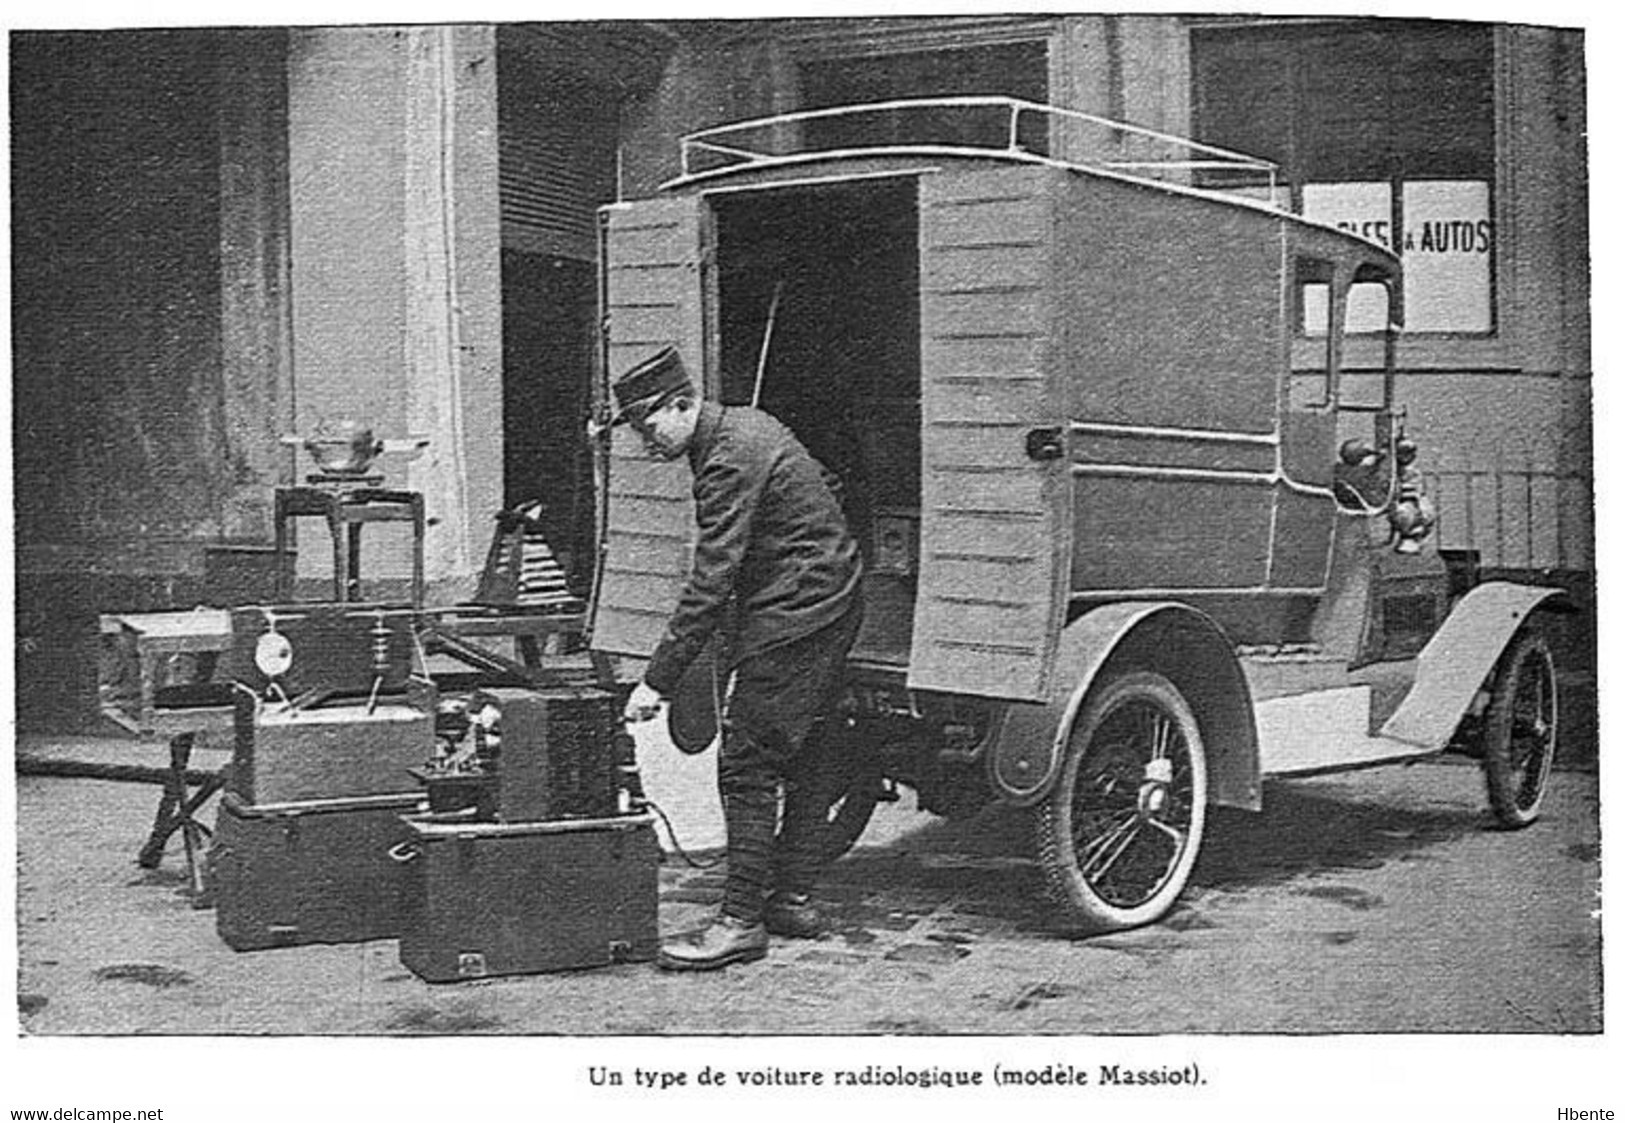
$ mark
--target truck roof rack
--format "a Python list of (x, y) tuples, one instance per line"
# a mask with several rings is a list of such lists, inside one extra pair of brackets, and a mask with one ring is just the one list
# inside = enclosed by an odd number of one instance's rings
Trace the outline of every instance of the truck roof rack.
[(1238, 196), (1286, 209), (1277, 184), (1278, 166), (1273, 162), (1169, 134), (1065, 108), (1003, 96), (958, 96), (894, 100), (788, 113), (708, 128), (680, 138), (681, 182), (754, 168), (832, 159), (896, 154), (990, 158), (1049, 165), (1234, 197)]

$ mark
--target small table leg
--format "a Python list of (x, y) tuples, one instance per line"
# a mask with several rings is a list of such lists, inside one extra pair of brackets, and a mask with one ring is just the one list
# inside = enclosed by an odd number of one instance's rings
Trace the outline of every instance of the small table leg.
[(226, 784), (224, 770), (211, 775), (191, 794), (187, 795), (187, 772), (196, 733), (182, 733), (170, 740), (170, 767), (151, 833), (138, 855), (137, 862), (142, 868), (156, 869), (160, 864), (169, 838), (177, 831), (181, 833), (187, 861), (188, 882), (195, 899), (202, 900), (207, 890), (201, 853), (210, 831), (196, 816), (206, 802)]
[(137, 861), (142, 868), (153, 869), (160, 865), (167, 841), (180, 823), (176, 812), (186, 801), (186, 771), (195, 738), (195, 733), (181, 733), (170, 740), (170, 766), (150, 836), (138, 854)]

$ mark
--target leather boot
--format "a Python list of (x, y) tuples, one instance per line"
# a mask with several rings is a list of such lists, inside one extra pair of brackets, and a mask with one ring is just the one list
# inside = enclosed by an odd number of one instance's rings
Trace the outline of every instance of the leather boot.
[(807, 894), (777, 891), (769, 896), (764, 908), (764, 923), (767, 932), (782, 937), (802, 939), (815, 939), (825, 931), (823, 919)]
[(724, 913), (704, 929), (668, 940), (661, 945), (656, 964), (665, 970), (711, 970), (762, 958), (768, 953), (768, 932), (762, 923), (744, 921)]

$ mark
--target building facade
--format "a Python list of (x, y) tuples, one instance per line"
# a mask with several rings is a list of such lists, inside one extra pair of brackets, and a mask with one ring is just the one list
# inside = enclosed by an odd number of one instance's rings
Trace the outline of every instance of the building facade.
[[(428, 437), (420, 456), (384, 459), (388, 483), (424, 492), (431, 521), (425, 553), (434, 601), (467, 595), (500, 507), (540, 500), (550, 540), (583, 583), (593, 565), (594, 493), (587, 433), (598, 355), (597, 208), (654, 192), (677, 172), (680, 135), (727, 121), (865, 100), (990, 93), (1051, 103), (1265, 157), (1279, 164), (1277, 202), (1400, 248), (1408, 271), (1398, 393), (1440, 511), (1439, 540), (1461, 571), (1528, 573), (1589, 589), (1593, 563), (1584, 37), (1575, 30), (1467, 23), (1169, 16), (992, 17), (648, 22), (12, 34), (14, 456), (19, 704), (23, 716), (58, 721), (94, 697), (96, 613), (223, 602), (263, 586), (273, 492), (310, 469), (281, 438), (359, 419), (383, 435)], [(1352, 323), (1344, 367), (1375, 370), (1382, 350), (1376, 322)], [(367, 572), (405, 585), (408, 543), (381, 534)], [(306, 538), (300, 579), (320, 583), (326, 547)], [(1322, 350), (1307, 316), (1294, 356), (1309, 371)]]

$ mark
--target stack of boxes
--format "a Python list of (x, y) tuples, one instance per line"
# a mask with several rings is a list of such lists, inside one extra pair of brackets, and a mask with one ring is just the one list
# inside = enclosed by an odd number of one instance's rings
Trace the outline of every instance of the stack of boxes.
[(423, 793), (406, 770), (433, 754), (434, 690), (411, 674), (413, 616), (410, 610), (314, 605), (275, 609), (247, 608), (232, 611), (232, 670), (238, 685), (233, 758), (209, 855), (218, 932), (227, 944), (240, 951), (313, 943), (341, 943), (395, 937), (399, 927), (399, 848), (410, 836), (404, 819), (421, 805)]
[[(232, 655), (238, 690), (235, 753), (210, 855), (218, 932), (235, 950), (399, 938), (401, 962), (430, 982), (577, 968), (652, 958), (657, 948), (658, 843), (638, 790), (630, 737), (620, 727), (617, 695), (598, 686), (484, 687), (449, 707), (479, 711), (475, 752), (450, 751), (435, 685), (414, 668), (416, 617), (411, 610), (346, 604), (234, 610)], [(452, 807), (434, 798), (436, 784), (472, 778), (494, 787)], [(455, 773), (433, 766), (452, 755), (469, 765)]]
[(620, 729), (617, 698), (603, 688), (563, 686), (544, 689), (482, 690), (481, 711), (489, 715), (485, 754), (495, 758), (497, 814), (489, 821), (418, 816), (407, 823), (412, 835), (402, 896), (401, 962), (429, 981), (578, 968), (653, 958), (658, 944), (656, 914), (659, 850), (649, 815), (642, 810), (628, 735)]

